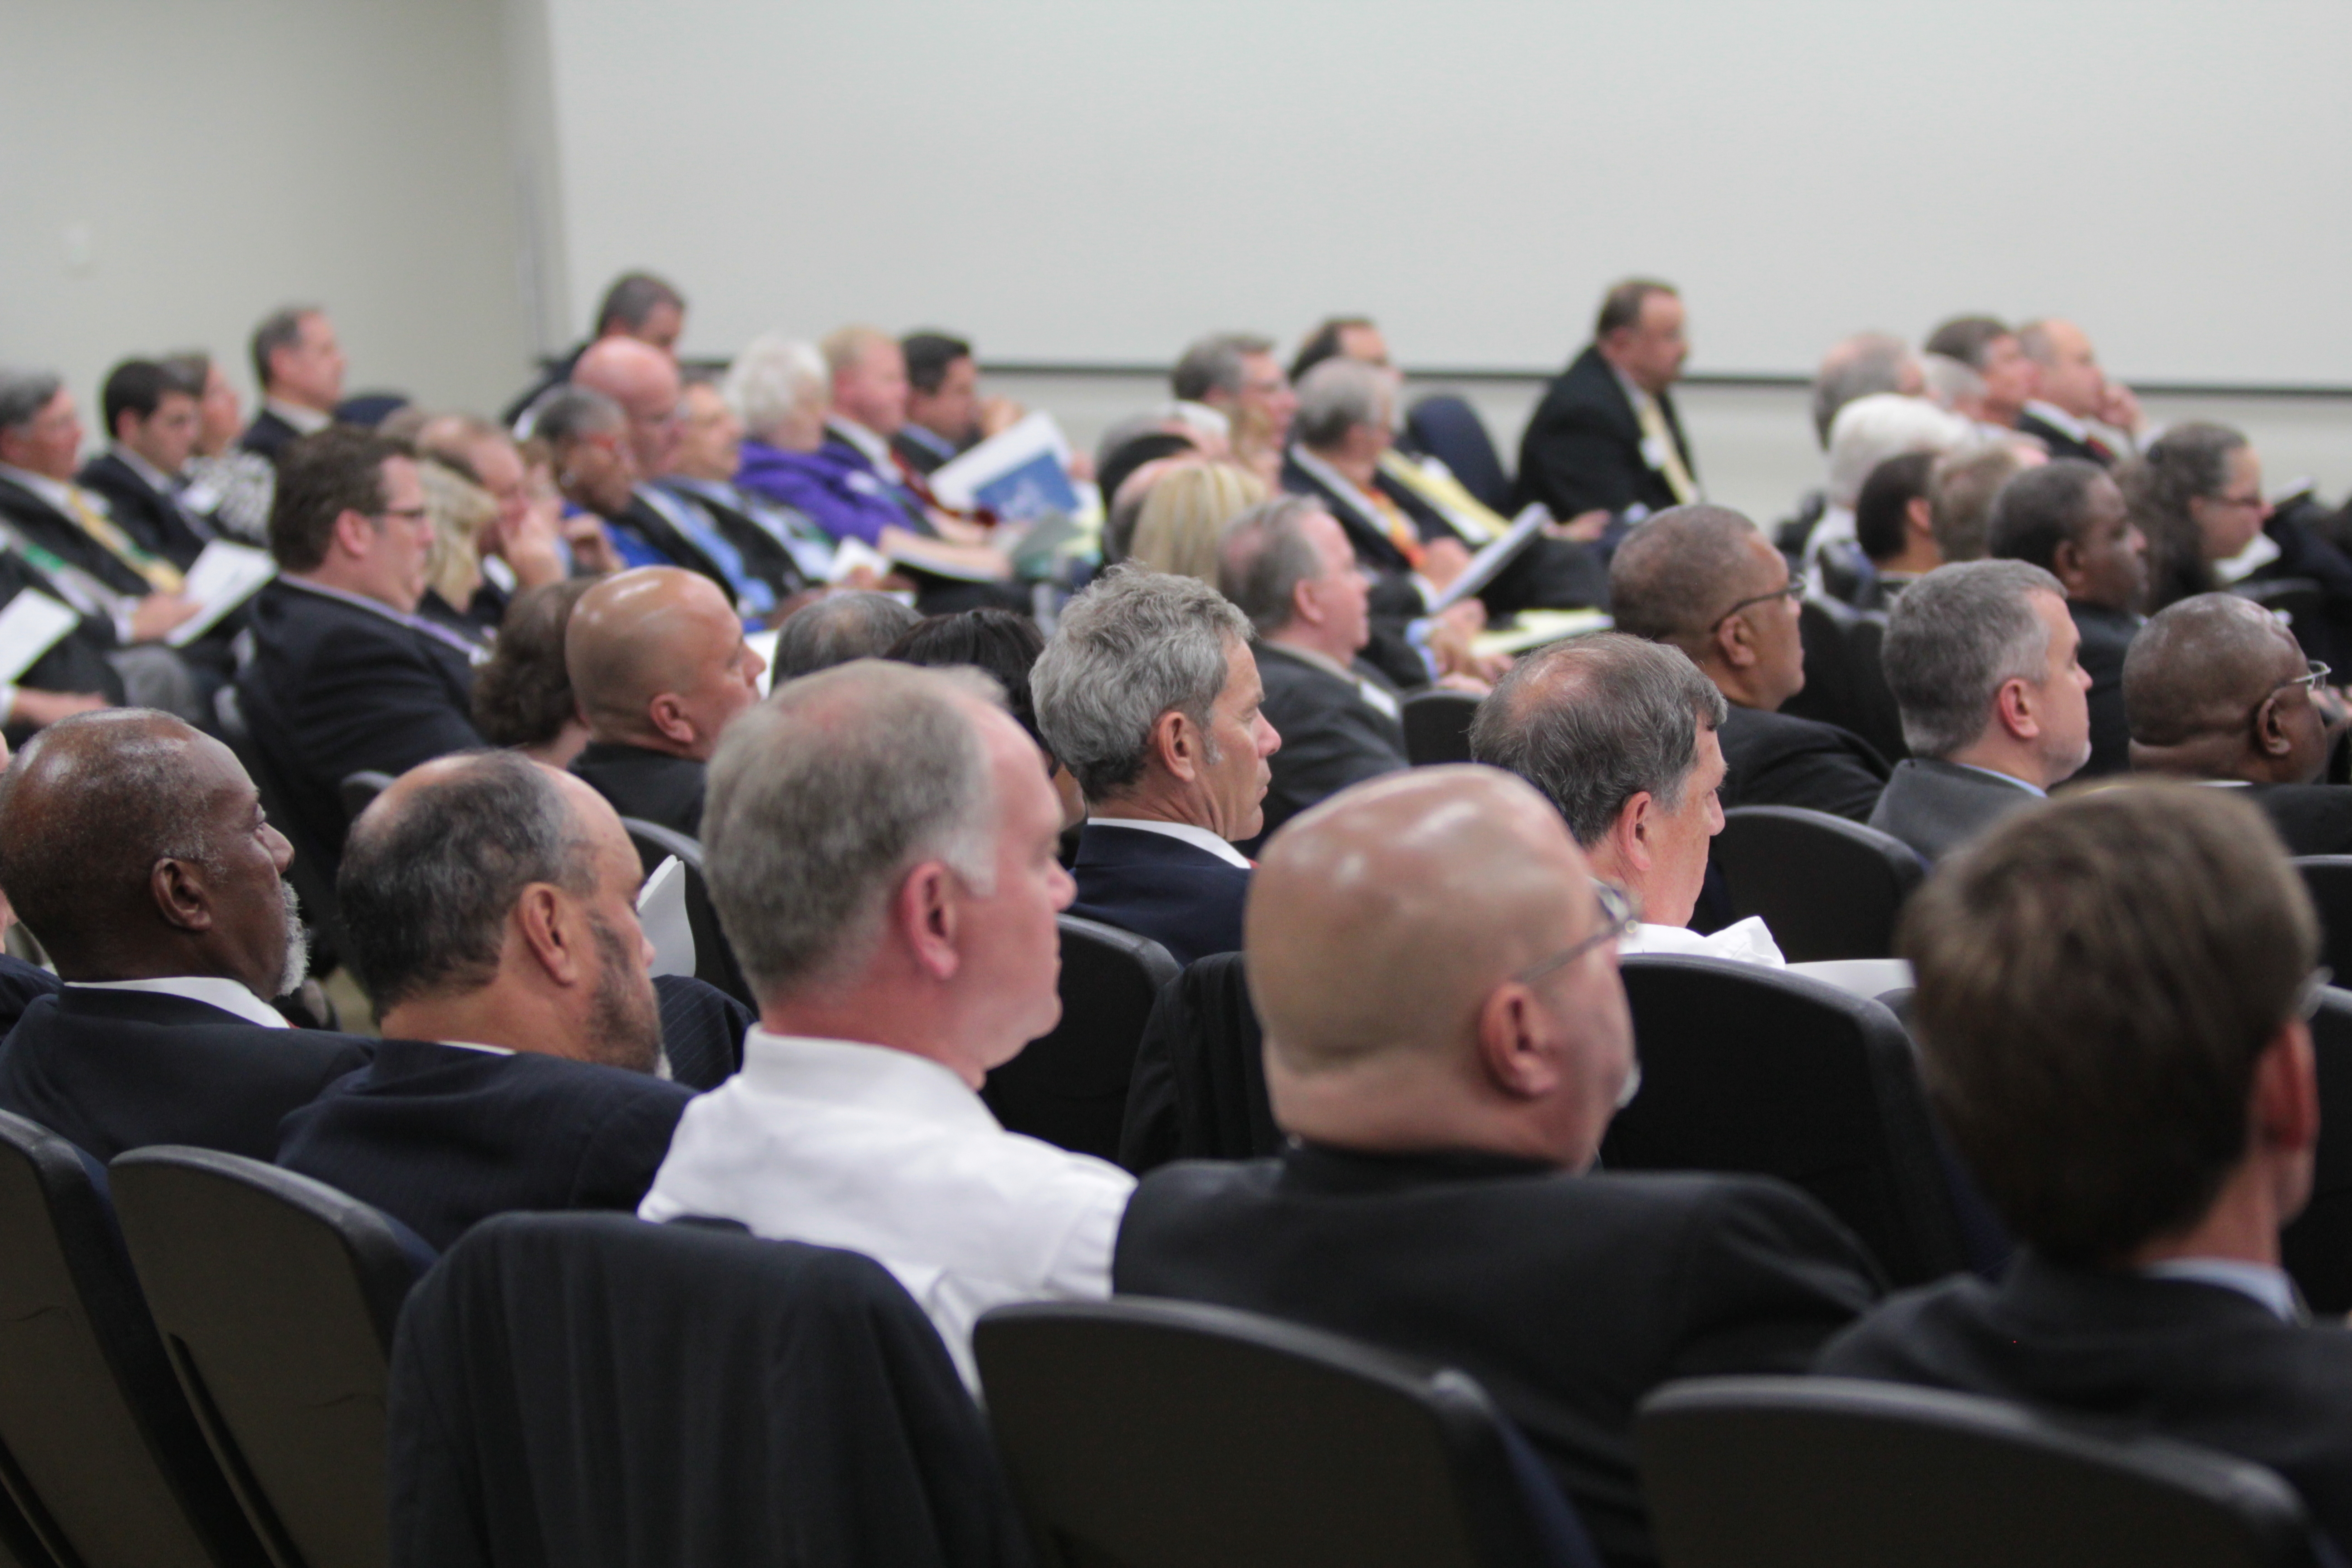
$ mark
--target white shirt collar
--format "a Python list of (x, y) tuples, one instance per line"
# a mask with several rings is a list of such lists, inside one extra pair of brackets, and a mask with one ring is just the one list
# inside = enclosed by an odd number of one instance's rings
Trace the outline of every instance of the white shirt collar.
[(517, 1053), (511, 1048), (482, 1043), (451, 1039), (445, 1039), (434, 1042), (446, 1047), (479, 1053), (501, 1056), (511, 1056)]
[(887, 1110), (890, 1114), (934, 1122), (963, 1131), (1003, 1131), (986, 1106), (957, 1073), (937, 1061), (910, 1051), (872, 1043), (775, 1034), (756, 1024), (745, 1032), (742, 1079), (747, 1088), (782, 1092), (831, 1104)]
[(1951, 765), (1961, 767), (2000, 781), (2040, 798), (2047, 798), (2047, 791), (2041, 786), (1999, 771), (1973, 764), (1955, 763)]
[(887, 472), (895, 480), (896, 473), (887, 439), (856, 421), (836, 416), (827, 421), (828, 429), (854, 447), (878, 470)]
[(331, 414), (275, 399), (267, 399), (265, 408), (303, 435), (313, 434), (334, 423)]
[(171, 995), (213, 1006), (262, 1027), (290, 1028), (289, 1022), (239, 982), (221, 976), (174, 976), (112, 982), (68, 982), (75, 989), (132, 992)]
[(1093, 825), (1157, 833), (1178, 839), (1211, 853), (1232, 866), (1246, 869), (1251, 868), (1251, 862), (1233, 847), (1231, 844), (1212, 831), (1195, 825), (1156, 820), (1092, 816), (1087, 820)]
[(2079, 442), (2085, 440), (2090, 433), (2088, 425), (2062, 408), (2036, 398), (2023, 405), (2024, 413), (2055, 428), (2073, 440)]
[(9, 465), (0, 464), (0, 478), (5, 478), (32, 491), (61, 514), (72, 516), (78, 488), (67, 482)]
[(1760, 916), (1750, 916), (1712, 933), (1703, 935), (1686, 929), (1643, 922), (1617, 943), (1620, 956), (1642, 954), (1685, 954), (1751, 963), (1772, 967), (1784, 967), (1787, 962)]
[(173, 493), (176, 482), (128, 446), (118, 443), (110, 448), (110, 454), (131, 469), (152, 489), (166, 496)]
[(2279, 1268), (2239, 1259), (2207, 1258), (2182, 1258), (2159, 1261), (2138, 1270), (2145, 1277), (2192, 1281), (2235, 1290), (2261, 1303), (2283, 1321), (2292, 1323), (2302, 1321), (2304, 1315), (2294, 1286), (2287, 1274)]

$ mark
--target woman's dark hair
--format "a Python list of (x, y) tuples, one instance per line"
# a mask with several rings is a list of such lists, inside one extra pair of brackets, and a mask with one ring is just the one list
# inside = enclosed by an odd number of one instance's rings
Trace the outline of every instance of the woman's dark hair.
[(478, 732), (498, 746), (541, 745), (553, 741), (575, 714), (575, 703), (566, 669), (563, 640), (575, 605), (597, 579), (572, 578), (525, 590), (510, 602), (490, 658), (476, 674), (472, 712)]
[(2189, 422), (2169, 428), (2141, 455), (2126, 460), (2115, 473), (2131, 517), (2149, 542), (2150, 613), (2180, 599), (2214, 590), (2218, 585), (2203, 555), (2203, 541), (2189, 504), (2197, 498), (2220, 496), (2227, 490), (2233, 455), (2250, 443), (2240, 431), (2213, 423)]
[(1045, 744), (1036, 724), (1030, 686), (1031, 670), (1045, 645), (1045, 637), (1033, 620), (1018, 613), (996, 608), (978, 608), (962, 613), (929, 616), (906, 632), (882, 657), (891, 660), (929, 667), (969, 666), (991, 675), (1004, 689), (1010, 711), (1044, 749)]

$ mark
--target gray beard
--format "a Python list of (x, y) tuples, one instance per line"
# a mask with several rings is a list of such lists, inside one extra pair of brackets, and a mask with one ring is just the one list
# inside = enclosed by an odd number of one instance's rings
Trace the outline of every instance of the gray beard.
[(291, 885), (281, 881), (286, 932), (282, 971), (277, 992), (269, 1000), (289, 994), (299, 989), (308, 978), (310, 958), (306, 931), (303, 924), (297, 893)]

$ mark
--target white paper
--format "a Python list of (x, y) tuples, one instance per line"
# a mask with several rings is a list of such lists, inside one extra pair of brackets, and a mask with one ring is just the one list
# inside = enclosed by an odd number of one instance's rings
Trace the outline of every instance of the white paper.
[(651, 977), (695, 974), (696, 949), (686, 904), (686, 868), (675, 856), (664, 859), (642, 886), (636, 906), (642, 932), (655, 948), (655, 956), (647, 970)]
[(861, 540), (847, 536), (837, 542), (825, 580), (830, 584), (841, 584), (860, 566), (867, 568), (877, 577), (888, 574), (891, 564), (888, 558)]
[(746, 634), (745, 641), (749, 647), (762, 659), (764, 667), (758, 679), (759, 690), (764, 698), (772, 689), (774, 667), (781, 633), (777, 629)]
[[(1005, 476), (1026, 468), (1042, 456), (1050, 458), (1062, 475), (1061, 489), (1069, 490), (1066, 471), (1071, 451), (1054, 416), (1041, 409), (955, 458), (929, 476), (931, 491), (943, 504), (961, 511), (984, 503), (981, 491)], [(1075, 494), (1062, 510), (1075, 509)]]
[(12, 683), (79, 623), (80, 617), (71, 608), (37, 589), (22, 588), (0, 611), (0, 683)]
[(1911, 989), (1915, 982), (1911, 964), (1901, 959), (1857, 959), (1807, 962), (1790, 965), (1790, 972), (1817, 979), (1849, 993), (1874, 1000), (1895, 991)]
[(1431, 613), (1438, 613), (1484, 590), (1508, 563), (1528, 547), (1552, 516), (1539, 501), (1524, 508), (1503, 535), (1479, 549), (1463, 571), (1430, 605)]
[(173, 647), (185, 647), (205, 633), (271, 579), (278, 568), (268, 552), (220, 539), (208, 542), (186, 574), (184, 594), (201, 606), (197, 614), (170, 631), (164, 640)]

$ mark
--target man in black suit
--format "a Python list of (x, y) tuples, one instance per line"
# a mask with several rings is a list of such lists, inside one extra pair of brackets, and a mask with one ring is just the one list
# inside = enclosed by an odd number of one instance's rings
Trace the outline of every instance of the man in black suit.
[(2076, 661), (2077, 630), (2058, 580), (2042, 569), (2019, 561), (1975, 561), (1945, 565), (1916, 582), (1894, 604), (1881, 658), (1913, 756), (1895, 766), (1868, 824), (1902, 840), (1932, 863), (2004, 816), (2031, 805), (2081, 769), (2090, 754), (2088, 675)]
[(0, 1048), (0, 1107), (45, 1125), (102, 1162), (127, 1149), (157, 1143), (192, 1144), (267, 1160), (275, 1152), (279, 1119), (368, 1060), (367, 1043), (351, 1037), (292, 1028), (268, 1003), (302, 984), (308, 954), (292, 890), (280, 879), (293, 850), (264, 816), (253, 784), (228, 748), (168, 715), (138, 709), (67, 718), (33, 739), (0, 782), (0, 889), (58, 967), (63, 991), (30, 1003)]
[(982, 398), (979, 387), (979, 372), (969, 342), (937, 331), (909, 333), (900, 342), (908, 386), (905, 420), (890, 439), (891, 451), (898, 461), (919, 476), (927, 477), (985, 438), (1010, 427), (1024, 416), (1020, 406), (1002, 398)]
[(2085, 334), (2071, 321), (2053, 319), (2028, 322), (2017, 331), (2018, 345), (2034, 367), (2034, 395), (2024, 403), (2016, 428), (2044, 442), (2051, 457), (2078, 458), (2111, 468), (2121, 455), (2094, 427), (2100, 425), (2138, 440), (2146, 423), (2137, 399), (2128, 387), (2107, 379)]
[(2005, 824), (1916, 894), (1903, 942), (1919, 982), (1912, 1004), (1927, 1086), (1954, 1145), (2023, 1250), (2000, 1284), (1965, 1277), (1901, 1295), (1825, 1349), (1815, 1371), (1934, 1386), (2022, 1402), (2124, 1436), (2158, 1435), (2214, 1447), (2274, 1468), (2302, 1493), (2320, 1531), (2338, 1542), (2352, 1538), (2351, 1334), (2311, 1323), (2281, 1260), (2278, 1232), (2309, 1197), (2320, 1125), (2308, 1010), (2317, 1002), (2318, 926), (2299, 879), (2256, 811), (2226, 793), (2170, 785), (2084, 793)]
[(1486, 769), (1420, 769), (1359, 786), (1300, 817), (1268, 848), (1248, 915), (1250, 985), (1265, 1023), (1266, 1083), (1276, 1121), (1294, 1141), (1278, 1158), (1244, 1163), (1176, 1163), (1147, 1174), (1128, 1205), (1113, 1263), (1116, 1291), (1200, 1300), (1293, 1320), (1469, 1373), (1491, 1394), (1546, 1459), (1612, 1565), (1654, 1563), (1630, 1438), (1634, 1407), (1656, 1385), (1696, 1374), (1796, 1371), (1876, 1297), (1875, 1270), (1858, 1243), (1808, 1196), (1772, 1180), (1742, 1176), (1592, 1173), (1608, 1121), (1639, 1085), (1633, 1035), (1613, 947), (1624, 911), (1599, 899), (1588, 865), (1548, 802), (1522, 783)]
[(700, 835), (705, 766), (726, 724), (759, 699), (763, 660), (746, 645), (741, 623), (717, 588), (699, 575), (673, 567), (644, 567), (604, 579), (581, 597), (565, 631), (565, 663), (573, 694), (591, 737), (571, 766), (623, 816), (655, 823), (692, 837)]
[(332, 327), (323, 311), (314, 307), (289, 306), (273, 312), (257, 326), (249, 343), (255, 378), (262, 392), (263, 407), (240, 438), (239, 447), (277, 462), (292, 441), (330, 427), (341, 397), (346, 362)]
[(2310, 664), (2293, 632), (2264, 608), (2233, 594), (2214, 593), (2179, 600), (2150, 619), (2124, 663), (2123, 688), (2134, 771), (2245, 788), (2294, 856), (2352, 854), (2352, 788), (2320, 783), (2330, 748), (2347, 721), (2342, 700), (2325, 688), (2326, 667)]
[(1726, 698), (1729, 710), (1717, 733), (1727, 769), (1722, 794), (1724, 805), (1782, 805), (1818, 810), (1860, 821), (1867, 819), (1889, 774), (1887, 764), (1867, 742), (1837, 726), (1776, 711), (1805, 684), (1804, 651), (1798, 626), (1803, 585), (1792, 579), (1787, 561), (1746, 517), (1728, 509), (1701, 505), (1666, 509), (1629, 535), (1611, 563), (1611, 601), (1619, 629), (1679, 647)]
[(183, 471), (200, 432), (199, 390), (186, 387), (162, 364), (133, 358), (116, 366), (108, 376), (101, 393), (101, 406), (112, 446), (82, 468), (77, 482), (105, 499), (110, 517), (148, 553), (166, 559), (184, 572), (216, 534), (212, 521), (184, 506), (177, 492), (184, 480)]
[(2131, 766), (2123, 692), (2123, 671), (2126, 654), (2140, 627), (2147, 583), (2147, 540), (2130, 518), (2121, 490), (2098, 465), (2080, 458), (2061, 458), (2018, 473), (1996, 494), (1988, 525), (1987, 548), (1990, 558), (2023, 560), (2050, 572), (2064, 586), (2069, 612), (2080, 634), (2077, 660), (2092, 679), (2087, 699), (2092, 751), (2083, 776), (2124, 773)]
[(1238, 950), (1251, 865), (1232, 845), (1261, 832), (1271, 756), (1282, 742), (1261, 710), (1263, 689), (1250, 647), (1250, 624), (1234, 606), (1204, 583), (1122, 563), (1070, 603), (1031, 676), (1036, 719), (1050, 751), (1078, 779), (1088, 810), (1073, 871), (1077, 892), (1068, 912), (1124, 928), (1160, 942), (1182, 964), (1210, 953)]
[[(614, 336), (627, 336), (673, 355), (684, 328), (687, 305), (683, 296), (671, 284), (647, 272), (636, 271), (623, 274), (609, 287), (599, 306), (592, 342)], [(538, 433), (534, 429), (519, 428), (528, 409), (544, 395), (569, 381), (575, 364), (591, 342), (582, 342), (547, 365), (541, 375), (501, 413), (501, 422), (522, 437)]]
[(469, 720), (473, 663), (480, 650), (463, 637), (418, 616), (433, 534), (415, 464), (405, 444), (351, 427), (334, 427), (295, 443), (282, 456), (269, 531), (281, 574), (257, 595), (253, 609), (254, 658), (238, 678), (239, 703), (255, 747), (285, 791), (286, 829), (299, 851), (334, 866), (346, 826), (341, 781), (360, 770), (398, 774), (429, 758), (483, 744)]
[(1673, 287), (1635, 279), (1611, 288), (1597, 317), (1594, 340), (1549, 386), (1522, 438), (1517, 481), (1519, 502), (1540, 501), (1562, 522), (1573, 522), (1594, 511), (1634, 522), (1653, 512), (1701, 499), (1694, 464), (1668, 392), (1687, 354), (1684, 306)]
[(385, 1209), (443, 1250), (476, 1221), (507, 1210), (635, 1209), (659, 1166), (689, 1091), (656, 1077), (661, 1031), (634, 904), (642, 872), (637, 856), (612, 809), (583, 782), (505, 752), (428, 763), (395, 782), (354, 824), (337, 889), (352, 935), (348, 960), (374, 1005), (384, 1036), (372, 1064), (283, 1122), (278, 1162)]

